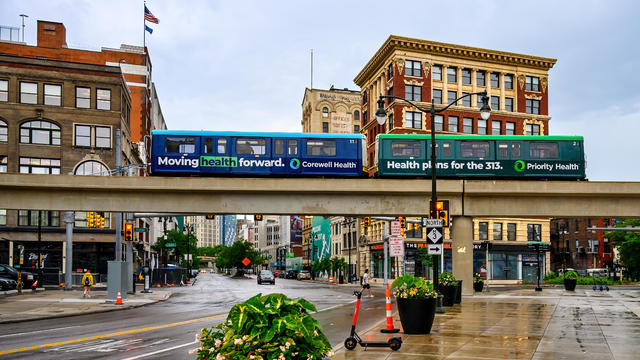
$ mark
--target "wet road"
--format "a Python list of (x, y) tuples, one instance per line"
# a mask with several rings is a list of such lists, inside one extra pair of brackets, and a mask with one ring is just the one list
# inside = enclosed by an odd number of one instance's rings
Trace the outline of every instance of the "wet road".
[[(188, 355), (188, 350), (195, 348), (194, 337), (201, 328), (216, 325), (224, 320), (229, 309), (234, 305), (258, 293), (282, 293), (292, 298), (303, 297), (313, 303), (319, 310), (314, 316), (325, 329), (325, 333), (334, 346), (342, 343), (348, 334), (355, 306), (353, 288), (332, 286), (310, 282), (278, 279), (275, 285), (257, 285), (254, 279), (239, 280), (212, 274), (200, 274), (194, 286), (179, 288), (168, 301), (129, 310), (3, 325), (0, 329), (0, 351), (18, 348), (22, 351), (0, 356), (1, 359), (195, 359), (193, 355)], [(358, 326), (363, 330), (384, 319), (384, 297), (378, 293), (378, 297), (363, 299)]]

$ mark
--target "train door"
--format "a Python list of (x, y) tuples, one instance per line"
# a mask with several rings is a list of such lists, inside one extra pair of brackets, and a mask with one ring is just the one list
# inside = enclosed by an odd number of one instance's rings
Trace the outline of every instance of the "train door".
[(231, 173), (262, 174), (270, 174), (272, 165), (271, 150), (271, 138), (259, 137), (236, 137), (231, 139), (231, 156), (235, 158), (235, 163), (230, 170)]
[(284, 172), (294, 174), (298, 174), (302, 173), (302, 166), (300, 156), (301, 139), (286, 139), (286, 152)]
[(233, 163), (232, 159), (229, 156), (228, 140), (226, 137), (214, 136), (206, 136), (202, 138), (200, 163), (201, 173), (206, 174), (228, 174)]
[(455, 158), (453, 148), (454, 140), (436, 140), (437, 152), (436, 151), (437, 158), (437, 163), (441, 164), (437, 166), (437, 176), (451, 176), (455, 175), (455, 171), (451, 170), (451, 163)]
[(272, 174), (277, 174), (281, 175), (288, 174), (292, 172), (292, 168), (290, 165), (290, 157), (288, 154), (291, 149), (288, 148), (297, 140), (292, 139), (280, 138), (272, 138), (272, 156), (273, 162), (271, 168)]

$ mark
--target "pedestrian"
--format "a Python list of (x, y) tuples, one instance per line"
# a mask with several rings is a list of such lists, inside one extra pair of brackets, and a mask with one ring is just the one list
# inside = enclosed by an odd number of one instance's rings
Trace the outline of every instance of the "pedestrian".
[(369, 274), (368, 276), (369, 269), (366, 269), (362, 277), (362, 288), (361, 293), (364, 292), (365, 289), (368, 289), (369, 295), (369, 297), (373, 297), (373, 296), (369, 282)]
[(93, 277), (89, 270), (87, 270), (82, 279), (83, 288), (84, 288), (83, 298), (86, 297), (91, 297), (91, 287), (94, 283)]

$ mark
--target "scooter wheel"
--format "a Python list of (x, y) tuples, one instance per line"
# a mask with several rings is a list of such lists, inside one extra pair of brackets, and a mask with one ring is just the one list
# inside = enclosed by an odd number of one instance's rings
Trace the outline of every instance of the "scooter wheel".
[(396, 338), (392, 338), (389, 342), (390, 342), (390, 348), (394, 351), (396, 351), (400, 349), (402, 344), (402, 342), (400, 339)]
[(354, 337), (350, 337), (345, 340), (344, 345), (346, 349), (351, 350), (355, 349), (357, 342)]

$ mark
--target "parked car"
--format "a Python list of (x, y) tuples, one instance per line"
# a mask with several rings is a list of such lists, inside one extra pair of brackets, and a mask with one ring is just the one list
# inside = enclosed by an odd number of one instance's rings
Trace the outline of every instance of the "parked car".
[(14, 280), (7, 278), (3, 277), (0, 277), (0, 289), (1, 291), (14, 290), (17, 288), (17, 282)]
[(285, 277), (287, 279), (297, 279), (297, 277), (298, 271), (294, 270), (288, 270)]
[(267, 270), (262, 270), (258, 273), (257, 280), (257, 284), (261, 284), (265, 282), (275, 285), (275, 279), (274, 275), (271, 271)]
[(311, 278), (310, 272), (306, 270), (303, 270), (299, 272), (297, 276), (297, 280), (310, 280)]
[(609, 276), (609, 272), (608, 269), (602, 268), (589, 268), (591, 269), (587, 269), (587, 272), (588, 276), (593, 276), (603, 278), (605, 278)]
[[(17, 282), (18, 276), (18, 270), (13, 267), (6, 264), (0, 264), (0, 277), (11, 279)], [(35, 276), (33, 273), (25, 271), (21, 271), (21, 279), (23, 283), (23, 288), (28, 288), (32, 285), (35, 280)]]
[(287, 272), (285, 271), (281, 271), (278, 276), (278, 278), (286, 278)]

